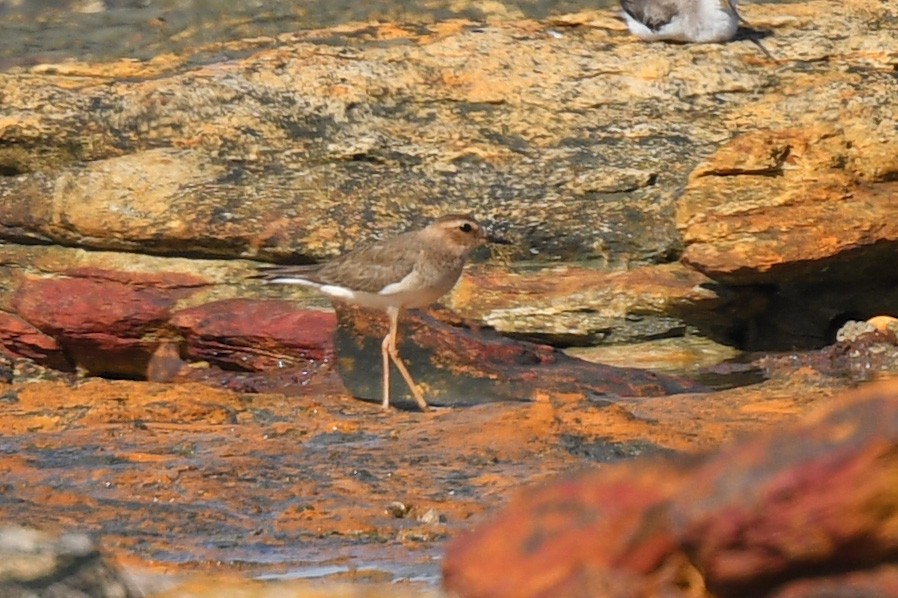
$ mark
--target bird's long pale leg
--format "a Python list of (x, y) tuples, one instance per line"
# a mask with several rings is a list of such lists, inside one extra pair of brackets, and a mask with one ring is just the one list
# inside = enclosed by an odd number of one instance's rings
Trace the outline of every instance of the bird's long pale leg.
[(428, 406), (421, 392), (412, 378), (407, 368), (399, 356), (396, 343), (400, 310), (396, 308), (388, 308), (387, 312), (390, 320), (390, 329), (388, 334), (384, 339), (382, 346), (384, 354), (384, 398), (383, 407), (386, 409), (389, 405), (389, 397), (388, 393), (389, 383), (389, 364), (387, 356), (394, 362), (410, 389), (413, 395), (422, 411), (428, 411)]
[(389, 380), (390, 376), (390, 361), (389, 352), (390, 336), (388, 333), (384, 338), (382, 344), (382, 361), (383, 383), (382, 406), (384, 410), (389, 409), (389, 398), (390, 384)]

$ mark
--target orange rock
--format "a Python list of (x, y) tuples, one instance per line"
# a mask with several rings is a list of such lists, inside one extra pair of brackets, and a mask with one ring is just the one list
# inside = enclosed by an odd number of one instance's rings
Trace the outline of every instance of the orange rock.
[(677, 546), (669, 525), (664, 520), (664, 503), (681, 489), (686, 479), (686, 467), (660, 462), (641, 462), (638, 469), (621, 467), (576, 475), (524, 494), (505, 509), (498, 518), (453, 542), (448, 548), (444, 568), (444, 584), (449, 591), (467, 597), (585, 596), (596, 595), (625, 597), (643, 595), (658, 581), (649, 577), (659, 569), (670, 585), (685, 572), (684, 563), (676, 557)]
[(694, 169), (677, 204), (676, 222), (685, 240), (684, 262), (714, 279), (737, 285), (765, 283), (783, 280), (789, 282), (848, 279), (864, 280), (876, 272), (890, 276), (888, 255), (895, 255), (891, 248), (898, 240), (898, 208), (893, 200), (898, 186), (887, 173), (897, 168), (895, 141), (879, 134), (874, 124), (861, 120), (850, 124), (754, 131), (737, 136)]

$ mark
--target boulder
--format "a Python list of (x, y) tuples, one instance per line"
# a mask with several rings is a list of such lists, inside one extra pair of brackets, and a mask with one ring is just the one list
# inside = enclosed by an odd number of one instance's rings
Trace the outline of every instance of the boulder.
[(464, 596), (600, 595), (612, 588), (623, 588), (621, 595), (805, 596), (824, 595), (828, 588), (868, 587), (877, 595), (889, 595), (895, 576), (888, 567), (882, 574), (867, 573), (891, 564), (898, 549), (898, 499), (895, 492), (898, 469), (898, 383), (890, 382), (842, 396), (791, 425), (740, 440), (704, 457), (643, 460), (576, 474), (523, 493), (491, 522), (456, 540), (449, 548), (444, 567), (445, 588)]

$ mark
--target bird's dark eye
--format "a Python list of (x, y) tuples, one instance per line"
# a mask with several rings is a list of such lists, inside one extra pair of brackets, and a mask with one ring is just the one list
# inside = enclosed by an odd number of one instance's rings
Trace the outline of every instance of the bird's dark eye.
[(473, 228), (471, 224), (467, 222), (459, 226), (459, 230), (460, 230), (465, 233), (469, 233), (471, 232)]

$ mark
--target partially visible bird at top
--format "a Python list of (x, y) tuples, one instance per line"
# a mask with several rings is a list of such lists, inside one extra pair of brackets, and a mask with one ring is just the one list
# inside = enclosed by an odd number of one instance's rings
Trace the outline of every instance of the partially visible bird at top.
[[(716, 43), (730, 41), (736, 36), (740, 22), (749, 25), (736, 9), (736, 0), (619, 0), (623, 11), (622, 15), (631, 33), (645, 41), (669, 41), (695, 43)], [(756, 38), (748, 37), (749, 41), (756, 45), (766, 56), (772, 60), (772, 56)]]
[(624, 18), (630, 31), (638, 37), (646, 41), (656, 41), (663, 40), (700, 43), (722, 42), (731, 40), (737, 32), (740, 19), (734, 0), (621, 0)]

